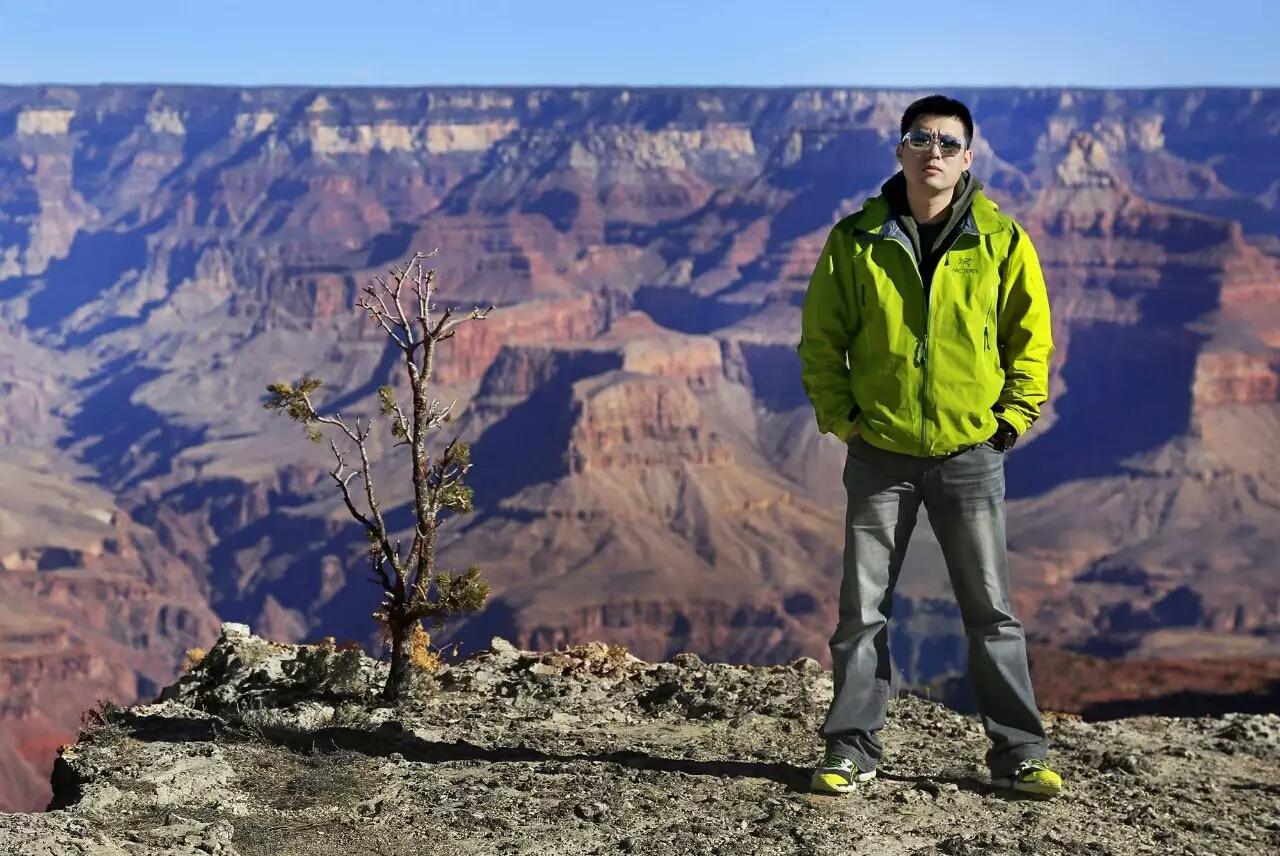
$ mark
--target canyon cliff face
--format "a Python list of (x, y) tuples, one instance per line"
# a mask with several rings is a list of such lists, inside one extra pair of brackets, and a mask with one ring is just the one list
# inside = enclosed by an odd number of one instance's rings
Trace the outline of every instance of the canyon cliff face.
[[(0, 86), (0, 465), (10, 486), (0, 503), (0, 723), (6, 805), (40, 805), (48, 753), (96, 696), (130, 702), (172, 677), (186, 648), (211, 642), (217, 618), (246, 620), (265, 635), (292, 642), (329, 634), (368, 642), (376, 589), (364, 580), (363, 542), (333, 489), (329, 451), (259, 405), (267, 384), (312, 373), (326, 380), (317, 403), (350, 415), (376, 413), (378, 385), (407, 390), (384, 331), (354, 307), (360, 287), (414, 250), (438, 247), (437, 307), (497, 306), (442, 346), (432, 395), (456, 403), (450, 432), (472, 443), (476, 513), (443, 527), (441, 567), (480, 565), (494, 586), (490, 607), (439, 636), (468, 650), (499, 634), (534, 649), (594, 639), (623, 644), (650, 661), (687, 649), (717, 660), (774, 664), (807, 655), (827, 664), (840, 572), (843, 446), (817, 433), (795, 355), (803, 290), (827, 230), (891, 175), (899, 115), (918, 92), (826, 89), (267, 89)], [(1280, 116), (1275, 90), (1003, 90), (956, 91), (977, 117), (974, 175), (1033, 235), (1050, 289), (1057, 351), (1045, 414), (1007, 458), (1010, 544), (1016, 603), (1033, 643), (1114, 658), (1261, 662), (1280, 653), (1280, 263), (1280, 166), (1248, 142)], [(964, 671), (966, 646), (935, 540), (918, 526), (899, 587), (892, 647), (901, 678), (920, 683)], [(373, 433), (375, 472), (392, 522), (407, 528), (408, 472), (388, 430)]]

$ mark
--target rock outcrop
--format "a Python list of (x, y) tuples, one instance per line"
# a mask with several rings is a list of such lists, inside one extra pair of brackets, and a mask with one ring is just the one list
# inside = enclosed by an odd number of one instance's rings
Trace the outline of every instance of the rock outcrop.
[(554, 651), (521, 650), (496, 637), (486, 649), (420, 679), (413, 697), (394, 707), (379, 707), (368, 695), (386, 668), (358, 655), (320, 646), (280, 646), (227, 625), (216, 647), (157, 701), (101, 716), (78, 743), (60, 750), (50, 813), (0, 816), (0, 850), (13, 856), (83, 853), (87, 856), (283, 856), (350, 853), (663, 852), (674, 854), (820, 853), (838, 846), (883, 854), (1058, 854), (1255, 853), (1280, 845), (1280, 718), (1273, 714), (1087, 722), (1068, 714), (1045, 714), (1050, 760), (1064, 778), (1064, 793), (1049, 802), (1029, 800), (992, 787), (981, 759), (988, 743), (978, 720), (909, 694), (891, 698), (878, 777), (844, 798), (808, 793), (808, 776), (823, 747), (817, 731), (831, 693), (830, 674), (809, 658), (763, 668), (706, 662), (690, 652), (650, 664), (617, 647), (594, 642)]

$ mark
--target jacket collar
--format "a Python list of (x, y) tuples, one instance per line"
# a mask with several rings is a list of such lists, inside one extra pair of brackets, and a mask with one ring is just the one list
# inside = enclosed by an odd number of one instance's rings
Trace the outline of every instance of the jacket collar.
[[(856, 230), (875, 234), (882, 237), (893, 237), (904, 241), (908, 240), (897, 220), (883, 187), (881, 193), (866, 200), (860, 210), (854, 214), (850, 225)], [(989, 234), (1003, 230), (998, 213), (998, 206), (983, 193), (980, 184), (975, 191), (968, 211), (959, 228), (960, 233)]]

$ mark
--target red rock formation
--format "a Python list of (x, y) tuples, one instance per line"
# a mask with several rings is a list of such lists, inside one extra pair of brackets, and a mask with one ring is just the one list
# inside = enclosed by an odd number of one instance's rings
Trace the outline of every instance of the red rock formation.
[[(470, 322), (459, 327), (453, 338), (440, 351), (434, 377), (438, 383), (447, 384), (477, 380), (489, 369), (501, 348), (514, 346), (572, 342), (592, 338), (604, 328), (607, 322), (606, 310), (602, 302), (589, 295), (568, 298), (539, 300), (493, 311), (483, 322)], [(453, 311), (453, 318), (469, 310), (465, 307)]]
[(718, 440), (715, 433), (704, 431), (702, 414), (696, 398), (686, 385), (663, 378), (643, 375), (623, 370), (603, 374), (574, 383), (572, 398), (572, 430), (567, 453), (570, 473), (582, 473), (598, 469), (618, 469), (672, 465), (681, 462), (697, 464), (721, 464), (733, 461), (732, 450)]
[(147, 529), (112, 507), (102, 492), (67, 479), (57, 463), (47, 469), (3, 466), (7, 479), (22, 479), (26, 493), (10, 494), (0, 517), (0, 746), (7, 747), (0, 783), (0, 804), (34, 810), (48, 802), (51, 755), (47, 750), (74, 737), (81, 711), (102, 697), (127, 704), (173, 677), (185, 649), (212, 641), (218, 624), (191, 575)]
[(1038, 702), (1044, 710), (1080, 713), (1102, 706), (1120, 708), (1127, 704), (1140, 711), (1142, 703), (1178, 695), (1201, 697), (1204, 702), (1236, 696), (1255, 697), (1259, 704), (1275, 699), (1280, 682), (1280, 658), (1210, 657), (1195, 659), (1166, 659), (1151, 661), (1110, 661), (1071, 652), (1033, 645), (1028, 652)]
[(1273, 351), (1260, 353), (1224, 352), (1202, 352), (1197, 360), (1193, 394), (1197, 411), (1225, 405), (1254, 404), (1280, 401), (1280, 354)]
[(137, 698), (136, 677), (131, 670), (121, 668), (112, 661), (114, 652), (95, 652), (86, 644), (72, 641), (64, 628), (45, 634), (18, 633), (0, 638), (0, 799), (9, 811), (35, 811), (44, 809), (50, 795), (49, 774), (57, 746), (74, 740), (80, 713), (102, 698), (123, 702)]
[[(906, 93), (842, 90), (453, 89), (437, 91), (0, 87), (0, 439), (7, 496), (0, 504), (0, 594), (23, 607), (0, 618), (15, 647), (9, 674), (48, 676), (9, 719), (15, 745), (39, 747), (69, 729), (92, 694), (164, 678), (211, 624), (210, 602), (288, 636), (358, 633), (368, 584), (352, 570), (363, 546), (333, 494), (325, 454), (257, 406), (266, 383), (315, 370), (345, 413), (376, 413), (377, 385), (405, 386), (385, 359), (386, 335), (353, 307), (359, 287), (413, 250), (440, 247), (437, 310), (498, 304), (486, 321), (464, 325), (437, 355), (436, 392), (459, 401), (452, 428), (481, 451), (474, 474), (480, 513), (442, 547), (455, 568), (481, 563), (526, 645), (609, 638), (656, 658), (677, 645), (714, 657), (774, 661), (804, 654), (825, 660), (839, 576), (842, 447), (815, 432), (793, 354), (801, 297), (827, 229), (883, 182)], [(1274, 651), (1280, 637), (1275, 569), (1277, 385), (1280, 274), (1265, 251), (1280, 172), (1248, 146), (1280, 109), (1267, 91), (1033, 91), (976, 94), (978, 174), (1034, 235), (1050, 287), (1058, 352), (1045, 416), (1009, 457), (1010, 527), (1020, 606), (1042, 639), (1117, 651)], [(379, 478), (399, 508), (407, 496), (386, 431), (374, 435)], [(1100, 570), (1131, 569), (1132, 584), (1108, 579)], [(937, 554), (924, 553), (921, 571), (941, 572)], [(910, 633), (941, 633), (917, 617)], [(30, 646), (56, 650), (28, 662)]]

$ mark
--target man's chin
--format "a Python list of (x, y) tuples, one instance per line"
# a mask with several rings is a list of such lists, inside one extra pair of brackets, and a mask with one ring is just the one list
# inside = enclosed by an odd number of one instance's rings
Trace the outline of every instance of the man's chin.
[(949, 180), (943, 173), (934, 173), (921, 176), (915, 180), (907, 179), (911, 183), (937, 191), (945, 190), (955, 186), (955, 180)]

